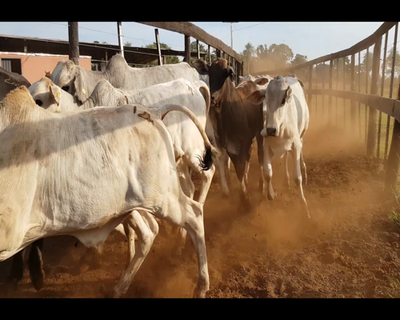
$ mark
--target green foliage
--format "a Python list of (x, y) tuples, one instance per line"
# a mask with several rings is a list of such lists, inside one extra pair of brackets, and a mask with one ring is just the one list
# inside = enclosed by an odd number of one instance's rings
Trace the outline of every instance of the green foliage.
[[(202, 53), (206, 53), (205, 60), (205, 61), (209, 61), (208, 51), (206, 47), (201, 43), (199, 43), (200, 51)], [(191, 41), (190, 48), (191, 52), (197, 52), (197, 43), (198, 42), (194, 41), (192, 43)], [(214, 49), (213, 48), (210, 52), (211, 57), (211, 61), (215, 59), (216, 59), (216, 50)], [(196, 60), (192, 58), (191, 61), (192, 62)]]
[[(167, 56), (166, 59), (166, 64), (172, 64), (177, 63), (179, 62), (179, 58), (176, 56)], [(153, 44), (146, 45), (146, 48), (156, 49), (157, 47), (157, 43), (155, 42), (151, 43)], [(164, 43), (160, 43), (160, 48), (163, 49), (172, 49), (168, 45)], [(148, 64), (157, 64), (157, 58), (154, 58), (156, 59)]]
[[(391, 75), (393, 60), (393, 46), (389, 51), (387, 56), (386, 58), (385, 75), (386, 77), (390, 77)], [(395, 74), (397, 74), (397, 76), (400, 72), (400, 54), (396, 49), (395, 64)]]
[(241, 54), (243, 57), (246, 72), (251, 74), (251, 70), (267, 70), (282, 68), (287, 67), (291, 65), (296, 65), (307, 61), (307, 57), (298, 53), (294, 58), (294, 54), (291, 48), (286, 44), (271, 44), (269, 47), (267, 44), (259, 45), (255, 48), (250, 42), (245, 45), (245, 49), (243, 50)]

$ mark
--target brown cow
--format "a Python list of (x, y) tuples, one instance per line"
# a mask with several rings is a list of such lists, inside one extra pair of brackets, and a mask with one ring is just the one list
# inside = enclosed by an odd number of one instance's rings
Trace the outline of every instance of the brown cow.
[[(194, 66), (200, 74), (209, 74), (210, 91), (212, 95), (212, 106), (210, 112), (210, 116), (216, 135), (217, 143), (219, 148), (225, 149), (235, 168), (236, 174), (241, 184), (241, 202), (244, 208), (248, 210), (252, 208), (247, 190), (246, 181), (246, 171), (250, 159), (253, 140), (256, 138), (258, 147), (258, 159), (261, 166), (263, 159), (263, 153), (262, 138), (260, 133), (263, 128), (263, 112), (262, 103), (256, 106), (245, 98), (252, 92), (258, 90), (258, 86), (252, 81), (247, 81), (243, 82), (236, 87), (233, 82), (234, 73), (232, 68), (227, 66), (227, 60), (218, 58), (209, 65), (201, 59), (194, 62)], [(260, 189), (264, 186), (260, 177)]]

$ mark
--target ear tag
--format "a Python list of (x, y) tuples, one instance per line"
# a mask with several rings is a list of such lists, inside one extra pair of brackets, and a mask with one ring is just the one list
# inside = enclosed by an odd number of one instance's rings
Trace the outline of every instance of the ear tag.
[(57, 97), (60, 98), (60, 94), (61, 93), (57, 92)]
[(82, 91), (85, 95), (86, 93), (86, 91), (83, 87)]

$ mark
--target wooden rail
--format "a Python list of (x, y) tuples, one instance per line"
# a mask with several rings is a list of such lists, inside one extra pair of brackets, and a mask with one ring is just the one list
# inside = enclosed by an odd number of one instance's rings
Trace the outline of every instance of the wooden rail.
[(189, 22), (146, 22), (138, 21), (136, 22), (159, 28), (165, 29), (167, 30), (176, 32), (192, 37), (213, 47), (223, 52), (237, 60), (238, 62), (242, 63), (242, 57), (235, 51), (220, 40), (214, 37), (195, 25)]
[(301, 64), (291, 67), (281, 68), (273, 70), (262, 71), (251, 74), (254, 75), (262, 75), (266, 74), (270, 75), (279, 74), (284, 74), (293, 72), (293, 70), (299, 69), (314, 65), (322, 62), (326, 62), (332, 60), (345, 57), (366, 49), (375, 43), (381, 37), (394, 26), (395, 26), (397, 22), (384, 22), (372, 35), (361, 41), (349, 48), (335, 53), (329, 54)]
[(348, 91), (331, 89), (305, 89), (305, 92), (308, 96), (309, 94), (316, 95), (331, 95), (340, 98), (353, 100), (364, 104), (369, 106), (390, 116), (395, 118), (396, 120), (400, 122), (400, 100), (388, 98), (373, 94), (366, 94), (353, 91)]

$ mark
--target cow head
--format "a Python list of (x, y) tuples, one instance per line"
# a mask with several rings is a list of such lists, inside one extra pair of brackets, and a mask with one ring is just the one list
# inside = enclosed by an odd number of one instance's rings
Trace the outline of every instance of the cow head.
[(48, 77), (44, 76), (38, 81), (31, 85), (28, 89), (36, 104), (41, 107), (45, 109), (49, 109), (50, 111), (54, 111), (58, 110), (60, 103), (62, 91), (60, 87), (56, 86)]
[(75, 87), (74, 83), (76, 80), (77, 71), (77, 67), (73, 61), (69, 60), (65, 60), (63, 61), (59, 61), (51, 74), (50, 78), (54, 83), (65, 91), (73, 95), (75, 94)]
[(209, 79), (210, 89), (210, 94), (213, 95), (216, 91), (220, 90), (228, 76), (232, 82), (234, 79), (234, 72), (233, 68), (227, 65), (227, 59), (217, 58), (209, 65), (204, 61), (200, 59), (196, 60), (193, 64), (194, 68), (202, 75), (208, 75)]
[(279, 137), (281, 133), (280, 129), (286, 114), (286, 111), (293, 98), (292, 90), (283, 77), (277, 76), (271, 81), (266, 89), (262, 89), (255, 91), (248, 96), (246, 99), (255, 104), (264, 103), (264, 107), (266, 110), (266, 118), (264, 128), (261, 132), (262, 137)]

